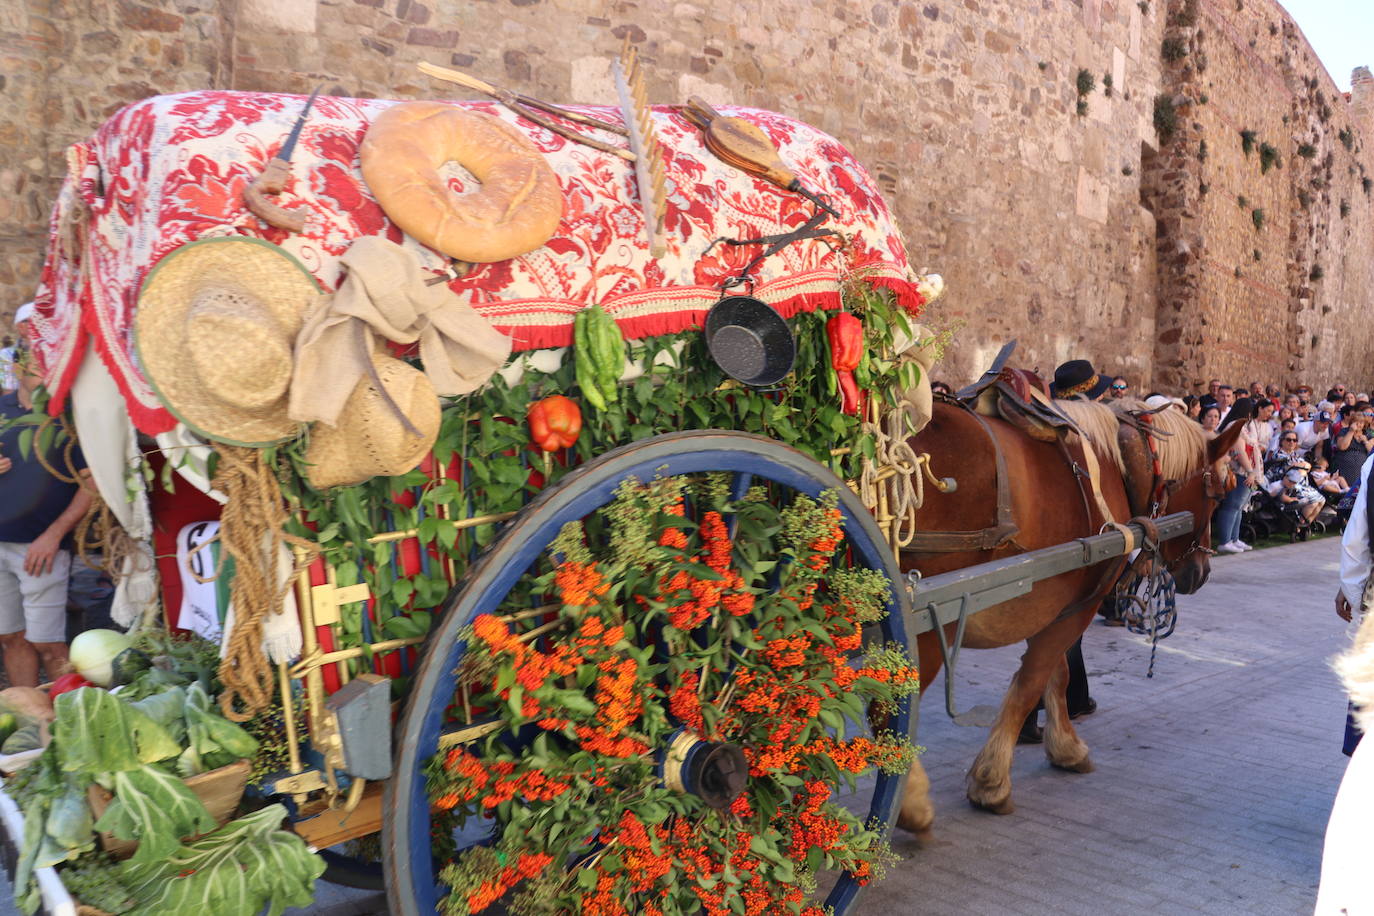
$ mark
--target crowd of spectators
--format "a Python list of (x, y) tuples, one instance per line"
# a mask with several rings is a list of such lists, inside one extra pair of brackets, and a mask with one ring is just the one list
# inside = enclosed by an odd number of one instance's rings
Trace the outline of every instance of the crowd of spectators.
[[(1318, 519), (1342, 524), (1348, 516), (1359, 486), (1361, 469), (1374, 447), (1374, 409), (1368, 393), (1350, 390), (1338, 383), (1321, 395), (1303, 384), (1285, 392), (1279, 386), (1255, 381), (1245, 385), (1228, 385), (1212, 378), (1206, 392), (1182, 398), (1184, 410), (1210, 432), (1221, 432), (1234, 423), (1245, 424), (1229, 459), (1237, 482), (1215, 514), (1213, 542), (1220, 553), (1239, 553), (1253, 548), (1240, 537), (1242, 515), (1249, 506), (1267, 505), (1302, 535)], [(1119, 377), (1114, 381), (1111, 393), (1113, 397), (1126, 397), (1129, 389)]]

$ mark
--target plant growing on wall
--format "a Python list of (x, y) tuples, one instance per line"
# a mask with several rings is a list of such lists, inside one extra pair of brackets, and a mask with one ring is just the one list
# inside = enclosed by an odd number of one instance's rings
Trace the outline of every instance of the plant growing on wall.
[(1240, 134), (1243, 152), (1248, 156), (1255, 149), (1256, 136), (1256, 132), (1248, 129), (1241, 129)]
[(1196, 24), (1199, 13), (1199, 0), (1185, 0), (1181, 8), (1169, 17), (1168, 24), (1174, 26), (1190, 27)]
[(1112, 75), (1109, 73), (1104, 73), (1102, 79), (1103, 92), (1105, 96), (1110, 97), (1112, 96), (1114, 83)]
[(1313, 281), (1318, 281), (1324, 277), (1324, 270), (1319, 263), (1313, 266), (1309, 274), (1309, 279)]
[(1164, 39), (1161, 46), (1161, 58), (1169, 64), (1180, 60), (1187, 56), (1188, 52), (1187, 44), (1183, 39), (1171, 36)]
[(1090, 71), (1086, 69), (1079, 69), (1076, 79), (1077, 93), (1079, 97), (1077, 103), (1077, 115), (1082, 116), (1086, 115), (1088, 108), (1087, 96), (1095, 89), (1095, 79)]
[(1249, 205), (1248, 199), (1243, 195), (1237, 195), (1237, 201), (1238, 207), (1242, 209), (1248, 209)]
[(1301, 143), (1296, 150), (1296, 154), (1304, 158), (1311, 159), (1315, 157), (1317, 152), (1316, 147), (1308, 143)]
[(1352, 151), (1354, 144), (1354, 133), (1348, 128), (1343, 128), (1338, 134), (1338, 138), (1348, 151)]
[(1271, 168), (1282, 165), (1280, 155), (1277, 149), (1269, 143), (1265, 142), (1260, 145), (1259, 152), (1261, 170), (1262, 174), (1266, 173)]
[(1367, 196), (1371, 193), (1371, 189), (1374, 188), (1374, 180), (1372, 180), (1368, 177), (1361, 178), (1362, 189)]
[(1347, 199), (1343, 199), (1340, 201), (1339, 208), (1340, 216), (1343, 218), (1347, 217), (1350, 213), (1351, 207)]
[(1197, 157), (1199, 161), (1206, 161), (1208, 157), (1208, 148), (1206, 140), (1202, 139), (1199, 143)]
[(1251, 215), (1252, 221), (1257, 231), (1263, 230), (1265, 224), (1266, 216), (1265, 212), (1263, 208), (1257, 208), (1252, 211)]
[(1155, 99), (1153, 109), (1153, 126), (1162, 145), (1169, 143), (1172, 139), (1177, 129), (1178, 121), (1176, 109), (1171, 96), (1167, 94), (1158, 94)]

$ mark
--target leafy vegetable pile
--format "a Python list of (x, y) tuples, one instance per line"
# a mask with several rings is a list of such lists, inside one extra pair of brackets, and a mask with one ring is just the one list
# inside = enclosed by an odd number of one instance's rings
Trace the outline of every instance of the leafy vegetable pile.
[[(308, 905), (323, 864), (295, 835), (279, 829), (287, 811), (276, 804), (221, 826), (182, 779), (254, 757), (260, 745), (252, 735), (220, 715), (210, 694), (211, 679), (194, 650), (182, 652), (180, 667), (149, 665), (115, 693), (87, 685), (61, 694), (53, 701), (52, 739), (39, 758), (10, 779), (4, 788), (19, 803), (25, 818), (25, 835), (15, 878), (15, 898), (26, 912), (34, 912), (40, 900), (32, 875), (34, 868), (72, 863), (63, 870), (83, 902), (114, 914), (208, 913), (217, 916), (257, 916), (266, 905), (274, 915), (287, 906)], [(139, 844), (131, 859), (117, 863), (95, 850), (97, 832)], [(114, 795), (99, 817), (92, 798), (105, 796), (94, 786)]]

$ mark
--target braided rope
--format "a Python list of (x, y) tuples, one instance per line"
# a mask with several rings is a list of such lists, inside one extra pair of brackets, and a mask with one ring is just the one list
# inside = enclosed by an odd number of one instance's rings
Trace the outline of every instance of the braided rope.
[[(284, 532), (288, 516), (275, 474), (257, 449), (219, 445), (219, 462), (212, 486), (227, 496), (216, 537), (222, 545), (222, 554), (235, 560), (230, 594), (234, 609), (234, 625), (223, 646), (219, 675), (225, 689), (219, 700), (223, 714), (232, 721), (245, 722), (270, 705), (275, 688), (275, 671), (262, 648), (263, 622), (267, 614), (283, 612), (283, 602), (295, 576), (313, 560), (319, 551), (314, 543)], [(284, 543), (301, 548), (304, 554), (286, 580), (278, 582), (278, 558)]]

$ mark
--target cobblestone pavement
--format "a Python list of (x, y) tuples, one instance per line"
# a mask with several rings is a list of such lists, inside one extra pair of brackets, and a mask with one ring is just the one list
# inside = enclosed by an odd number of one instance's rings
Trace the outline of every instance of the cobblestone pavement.
[[(1339, 752), (1346, 703), (1327, 661), (1346, 643), (1345, 624), (1333, 614), (1338, 543), (1335, 538), (1213, 559), (1211, 581), (1195, 596), (1180, 596), (1178, 630), (1160, 645), (1154, 679), (1145, 678), (1150, 650), (1143, 637), (1095, 623), (1084, 638), (1084, 653), (1097, 712), (1076, 724), (1092, 751), (1097, 772), (1080, 776), (1050, 768), (1040, 747), (1018, 747), (1013, 772), (1014, 814), (1000, 817), (970, 808), (963, 796), (963, 775), (983, 741), (983, 729), (957, 726), (944, 715), (941, 683), (925, 698), (919, 734), (937, 805), (936, 843), (923, 849), (901, 838), (893, 844), (904, 861), (861, 902), (860, 914), (1057, 914), (1306, 914), (1314, 904), (1325, 823), (1347, 759)], [(1021, 650), (967, 651), (959, 659), (956, 699), (960, 712), (979, 704), (997, 704)]]
[[(963, 775), (983, 740), (984, 729), (954, 725), (943, 713), (942, 682), (926, 698), (918, 739), (925, 747), (937, 808), (936, 841), (923, 849), (899, 834), (893, 845), (904, 860), (862, 898), (858, 914), (1029, 916), (1157, 914), (1306, 914), (1315, 898), (1323, 831), (1345, 761), (1339, 750), (1344, 717), (1344, 697), (1326, 662), (1345, 643), (1345, 629), (1332, 610), (1338, 541), (1330, 539), (1214, 559), (1212, 579), (1199, 595), (1181, 597), (1179, 630), (1160, 646), (1154, 679), (1145, 679), (1150, 650), (1142, 637), (1094, 623), (1083, 640), (1096, 714), (1077, 723), (1098, 771), (1082, 776), (1049, 768), (1039, 747), (1018, 747), (1013, 773), (1016, 813), (1001, 817), (974, 810), (963, 799)], [(997, 703), (1021, 652), (1015, 648), (965, 652), (959, 660), (956, 698), (960, 711)], [(294, 916), (369, 916), (386, 912), (380, 896), (322, 884), (316, 904)], [(8, 885), (0, 887), (0, 916), (11, 915)]]

